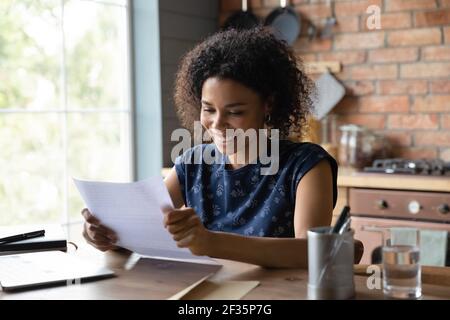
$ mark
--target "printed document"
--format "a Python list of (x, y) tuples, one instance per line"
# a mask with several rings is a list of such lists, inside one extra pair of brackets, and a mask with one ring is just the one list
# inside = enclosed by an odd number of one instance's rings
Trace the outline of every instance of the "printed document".
[(164, 212), (173, 208), (172, 202), (162, 177), (154, 177), (141, 181), (129, 183), (97, 182), (74, 179), (75, 184), (91, 213), (101, 221), (101, 223), (115, 231), (119, 239), (117, 245), (135, 252), (144, 256), (166, 259), (216, 264), (216, 262), (208, 257), (201, 257), (193, 255), (187, 248), (178, 248), (170, 233), (164, 227), (163, 222)]

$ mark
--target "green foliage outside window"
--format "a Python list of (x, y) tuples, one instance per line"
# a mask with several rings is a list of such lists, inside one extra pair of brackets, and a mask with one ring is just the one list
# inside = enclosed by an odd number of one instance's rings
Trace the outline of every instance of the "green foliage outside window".
[(130, 108), (127, 100), (128, 80), (127, 75), (126, 10), (124, 6), (77, 0), (1, 0), (0, 6), (0, 225), (48, 222), (65, 222), (69, 219), (78, 219), (83, 204), (73, 185), (71, 177), (113, 181), (128, 181), (130, 162), (128, 148), (130, 141), (130, 130), (129, 126)]

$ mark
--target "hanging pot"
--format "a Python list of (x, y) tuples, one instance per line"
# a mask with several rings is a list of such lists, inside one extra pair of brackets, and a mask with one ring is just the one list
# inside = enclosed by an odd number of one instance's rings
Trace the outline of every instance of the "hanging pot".
[(265, 20), (265, 25), (273, 27), (278, 38), (285, 41), (290, 45), (294, 43), (298, 37), (300, 33), (301, 25), (301, 21), (300, 17), (296, 12), (291, 6), (287, 6), (287, 0), (280, 0), (280, 6), (269, 14)]

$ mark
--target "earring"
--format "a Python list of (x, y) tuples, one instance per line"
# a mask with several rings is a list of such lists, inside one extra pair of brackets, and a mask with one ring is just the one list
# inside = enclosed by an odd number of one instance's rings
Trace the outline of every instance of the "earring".
[(268, 113), (265, 117), (265, 121), (266, 123), (270, 123), (271, 119), (270, 113), (269, 115)]

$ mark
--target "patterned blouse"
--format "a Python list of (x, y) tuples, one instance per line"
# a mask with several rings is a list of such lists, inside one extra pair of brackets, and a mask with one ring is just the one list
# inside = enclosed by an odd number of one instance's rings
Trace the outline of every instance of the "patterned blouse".
[[(200, 217), (205, 227), (210, 230), (228, 232), (249, 236), (274, 237), (295, 237), (293, 222), (297, 185), (305, 174), (323, 159), (327, 159), (331, 165), (333, 180), (333, 207), (337, 198), (337, 162), (323, 148), (318, 145), (310, 143), (296, 143), (286, 140), (281, 140), (279, 146), (279, 169), (274, 175), (262, 175), (260, 170), (263, 165), (258, 161), (254, 164), (249, 164), (237, 169), (229, 169), (224, 166), (228, 158), (220, 153), (213, 144), (204, 144), (193, 147), (177, 158), (175, 162), (175, 167), (186, 207), (192, 207)], [(203, 152), (206, 148), (210, 148), (213, 156), (216, 151), (218, 157), (222, 157), (220, 163), (207, 164), (203, 161), (194, 161), (195, 154)]]

